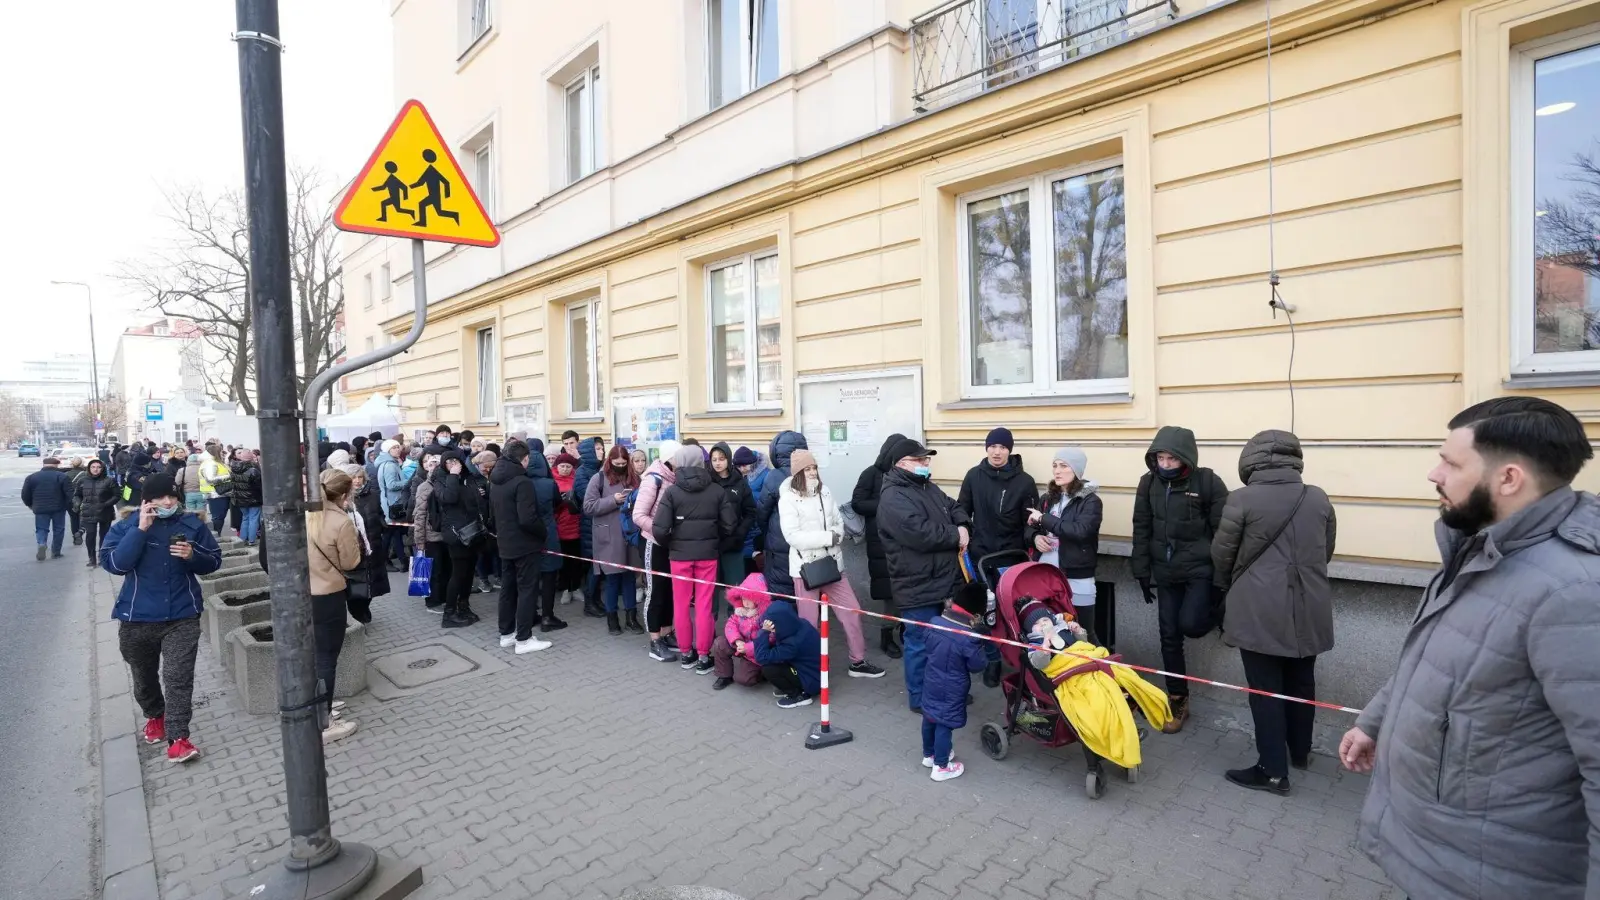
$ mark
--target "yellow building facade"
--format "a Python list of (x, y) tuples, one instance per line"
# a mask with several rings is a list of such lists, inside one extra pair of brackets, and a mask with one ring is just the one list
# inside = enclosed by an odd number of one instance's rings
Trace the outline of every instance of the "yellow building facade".
[[(492, 436), (519, 429), (514, 410), (535, 409), (534, 432), (617, 435), (617, 396), (673, 392), (680, 434), (760, 448), (780, 429), (814, 430), (799, 402), (804, 385), (858, 372), (908, 376), (915, 393), (884, 395), (883, 403), (906, 403), (937, 456), (935, 477), (952, 484), (979, 458), (989, 428), (1009, 426), (1030, 472), (1042, 480), (1055, 447), (1082, 445), (1104, 500), (1107, 549), (1126, 537), (1147, 442), (1161, 424), (1183, 424), (1199, 435), (1201, 459), (1236, 487), (1238, 450), (1259, 429), (1292, 427), (1305, 443), (1306, 477), (1333, 496), (1340, 522), (1337, 552), (1346, 578), (1372, 567), (1405, 584), (1435, 562), (1436, 493), (1426, 478), (1448, 419), (1465, 405), (1507, 392), (1534, 392), (1565, 404), (1590, 424), (1600, 419), (1600, 346), (1589, 341), (1591, 269), (1572, 244), (1548, 249), (1544, 185), (1572, 161), (1548, 149), (1594, 143), (1600, 65), (1585, 54), (1600, 38), (1600, 4), (1533, 1), (1393, 3), (1386, 0), (1284, 0), (1268, 6), (1259, 0), (1132, 10), (1126, 32), (1051, 60), (1043, 24), (1008, 69), (990, 67), (934, 97), (965, 65), (928, 23), (968, 5), (992, 54), (996, 0), (940, 5), (869, 2), (887, 21), (844, 49), (868, 61), (889, 91), (855, 138), (794, 156), (497, 272), (464, 258), (510, 251), (432, 250), (429, 319), (421, 341), (393, 368), (393, 381), (362, 388), (397, 392), (407, 430), (444, 422)], [(535, 173), (523, 212), (505, 207), (511, 174), (502, 155), (499, 216), (512, 246), (520, 215), (556, 243), (573, 221), (538, 210), (603, 175), (614, 211), (633, 191), (619, 167), (644, 166), (718, 123), (710, 110), (667, 136), (627, 138), (623, 119), (685, 116), (683, 105), (627, 90), (620, 70), (607, 106), (616, 150), (592, 174), (557, 190)], [(456, 124), (468, 77), (505, 79), (508, 61), (396, 80)], [(350, 242), (346, 274), (393, 264), (399, 297), (409, 297), (404, 251), (364, 238)], [(801, 92), (837, 57), (792, 50), (777, 81), (749, 93)], [(415, 2), (395, 4), (397, 61), (428, 42), (427, 14)], [(794, 47), (832, 45), (824, 35), (801, 39), (812, 12), (835, 4), (778, 3)], [(411, 326), (403, 304), (377, 319), (383, 342)], [(599, 59), (628, 52), (614, 7)], [(1294, 318), (1268, 307), (1271, 270)], [(526, 137), (552, 159), (573, 142)]]

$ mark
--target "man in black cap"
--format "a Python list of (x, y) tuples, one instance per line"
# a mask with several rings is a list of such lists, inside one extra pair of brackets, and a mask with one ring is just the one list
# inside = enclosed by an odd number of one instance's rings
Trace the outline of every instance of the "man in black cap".
[[(891, 585), (901, 616), (914, 622), (929, 623), (939, 616), (960, 580), (959, 554), (968, 546), (968, 515), (937, 486), (931, 483), (930, 460), (936, 452), (909, 438), (903, 438), (887, 451), (894, 466), (885, 474), (877, 511), (877, 525), (887, 556)], [(903, 659), (909, 706), (914, 711), (921, 712), (923, 674), (926, 664), (926, 628), (911, 624), (903, 637)]]
[(142, 735), (147, 743), (168, 742), (167, 760), (181, 764), (200, 756), (189, 737), (194, 668), (200, 631), (201, 591), (197, 576), (215, 571), (221, 566), (221, 553), (213, 534), (199, 516), (185, 511), (183, 497), (169, 474), (152, 474), (144, 479), (140, 507), (126, 510), (105, 536), (100, 552), (100, 565), (111, 574), (125, 576), (111, 614), (119, 623), (119, 649), (130, 670), (134, 697), (146, 717)]

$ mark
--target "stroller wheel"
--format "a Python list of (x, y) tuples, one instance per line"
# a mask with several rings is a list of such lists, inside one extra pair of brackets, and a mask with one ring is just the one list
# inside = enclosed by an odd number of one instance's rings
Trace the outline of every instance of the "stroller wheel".
[(1140, 766), (1135, 766), (1126, 770), (1126, 776), (1128, 783), (1133, 784), (1138, 783), (1140, 776)]
[(985, 754), (997, 761), (1005, 758), (1009, 750), (1009, 739), (1003, 727), (996, 723), (986, 722), (980, 728), (980, 741)]
[(1085, 783), (1086, 795), (1091, 799), (1095, 800), (1099, 799), (1103, 796), (1105, 788), (1105, 782), (1101, 773), (1097, 771), (1091, 770), (1086, 774)]

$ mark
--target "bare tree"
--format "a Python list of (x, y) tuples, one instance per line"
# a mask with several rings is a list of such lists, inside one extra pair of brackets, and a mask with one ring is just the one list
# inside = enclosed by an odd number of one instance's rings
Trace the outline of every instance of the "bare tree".
[(25, 436), (28, 430), (26, 412), (22, 403), (15, 396), (5, 392), (0, 392), (0, 439), (9, 440), (19, 439)]
[[(145, 308), (167, 316), (190, 320), (203, 334), (202, 341), (221, 360), (219, 377), (206, 379), (207, 393), (218, 400), (240, 403), (246, 414), (254, 414), (254, 332), (250, 299), (248, 220), (242, 193), (236, 189), (213, 195), (195, 186), (170, 189), (166, 195), (170, 236), (164, 248), (121, 264), (118, 277), (144, 297)], [(302, 393), (313, 376), (342, 354), (342, 291), (330, 205), (332, 185), (317, 169), (291, 168), (289, 195), (291, 286), (296, 314), (296, 339), (300, 365), (296, 386)]]
[[(101, 396), (98, 406), (98, 413), (106, 431), (126, 437), (125, 428), (127, 420), (126, 405), (124, 399), (114, 394), (106, 394)], [(82, 434), (89, 435), (93, 434), (98, 405), (92, 399), (85, 402), (75, 415), (74, 424)]]

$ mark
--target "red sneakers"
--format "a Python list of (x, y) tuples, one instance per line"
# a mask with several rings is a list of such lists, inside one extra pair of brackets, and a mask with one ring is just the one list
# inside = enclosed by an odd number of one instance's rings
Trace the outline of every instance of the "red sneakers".
[(167, 758), (170, 763), (185, 763), (198, 757), (200, 753), (196, 747), (186, 738), (180, 738), (170, 744), (167, 753)]
[(159, 717), (146, 720), (142, 734), (147, 744), (155, 744), (165, 740), (165, 734), (164, 717)]

